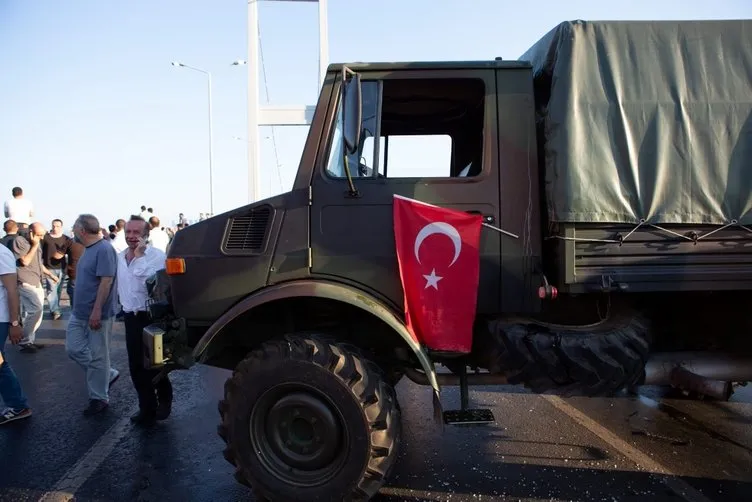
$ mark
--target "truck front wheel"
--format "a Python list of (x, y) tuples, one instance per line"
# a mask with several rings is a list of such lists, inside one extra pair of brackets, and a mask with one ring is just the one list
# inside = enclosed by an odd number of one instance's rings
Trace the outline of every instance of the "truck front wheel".
[(235, 477), (238, 481), (252, 488), (259, 498), (276, 501), (325, 500), (367, 500), (374, 496), (389, 474), (395, 462), (401, 431), (400, 415), (394, 388), (385, 382), (378, 368), (353, 348), (306, 335), (287, 337), (269, 342), (249, 354), (238, 366), (225, 386), (225, 398), (219, 405), (221, 421), (218, 431), (226, 443), (225, 458), (236, 467)]

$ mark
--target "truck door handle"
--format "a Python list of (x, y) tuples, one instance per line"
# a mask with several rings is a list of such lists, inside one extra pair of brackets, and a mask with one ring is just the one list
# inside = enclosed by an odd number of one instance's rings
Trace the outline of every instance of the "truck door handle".
[(486, 214), (482, 214), (480, 211), (476, 210), (468, 210), (467, 213), (471, 214), (480, 215), (483, 217), (483, 221), (486, 223), (494, 223), (495, 219), (496, 218), (492, 215)]

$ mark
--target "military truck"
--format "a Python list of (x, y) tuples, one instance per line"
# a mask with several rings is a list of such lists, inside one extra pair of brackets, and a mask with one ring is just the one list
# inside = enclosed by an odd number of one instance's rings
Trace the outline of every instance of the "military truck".
[[(752, 22), (575, 22), (560, 23), (517, 60), (333, 64), (328, 67), (292, 189), (197, 223), (176, 233), (164, 269), (150, 281), (152, 324), (144, 330), (147, 363), (165, 373), (200, 363), (233, 370), (219, 406), (219, 431), (238, 480), (268, 500), (366, 500), (375, 495), (395, 464), (401, 435), (400, 408), (394, 386), (403, 377), (430, 388), (440, 425), (493, 421), (491, 411), (470, 409), (468, 387), (479, 384), (521, 384), (538, 393), (601, 396), (627, 391), (644, 384), (672, 385), (719, 398), (728, 397), (731, 383), (751, 380), (749, 295), (752, 280)], [(479, 247), (479, 282), (471, 352), (436, 351), (415, 341), (406, 327), (403, 292), (395, 250), (393, 203), (395, 194), (441, 207), (481, 214), (484, 224)], [(443, 411), (440, 391), (447, 384), (461, 387), (461, 409)]]

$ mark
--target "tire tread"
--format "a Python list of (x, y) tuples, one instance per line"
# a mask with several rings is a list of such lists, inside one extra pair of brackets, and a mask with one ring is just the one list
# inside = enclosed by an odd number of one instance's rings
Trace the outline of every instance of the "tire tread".
[(250, 470), (246, 470), (238, 463), (239, 455), (233, 450), (231, 432), (233, 395), (242, 389), (243, 381), (260, 366), (271, 365), (282, 359), (291, 359), (313, 364), (331, 373), (349, 388), (355, 400), (360, 404), (367, 421), (370, 435), (370, 457), (367, 465), (349, 496), (349, 500), (368, 500), (376, 494), (390, 473), (395, 464), (401, 433), (400, 413), (394, 388), (386, 382), (379, 367), (364, 356), (363, 352), (351, 345), (337, 342), (316, 334), (290, 335), (266, 342), (259, 348), (249, 353), (238, 365), (232, 375), (225, 383), (225, 395), (218, 407), (221, 421), (218, 427), (218, 434), (226, 444), (224, 456), (235, 468), (234, 476), (241, 483), (252, 488), (256, 497), (262, 500), (272, 500), (273, 493), (268, 492)]
[(549, 325), (531, 320), (493, 320), (488, 323), (489, 334), (481, 348), (487, 355), (486, 364), (490, 372), (506, 374), (509, 384), (521, 384), (534, 392), (568, 396), (578, 395), (591, 396), (607, 396), (638, 384), (644, 377), (644, 369), (650, 350), (650, 330), (646, 319), (633, 312), (622, 312), (600, 323), (584, 327), (569, 327), (558, 325)]

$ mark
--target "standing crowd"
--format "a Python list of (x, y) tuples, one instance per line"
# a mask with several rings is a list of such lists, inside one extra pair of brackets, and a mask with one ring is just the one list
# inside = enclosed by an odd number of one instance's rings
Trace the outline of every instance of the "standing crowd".
[[(170, 415), (173, 395), (170, 379), (164, 374), (154, 383), (159, 372), (144, 368), (142, 330), (149, 322), (146, 280), (164, 266), (167, 249), (174, 233), (163, 227), (151, 208), (141, 207), (141, 213), (130, 217), (128, 221), (120, 219), (106, 231), (94, 215), (82, 213), (73, 224), (71, 237), (64, 234), (62, 220), (54, 219), (49, 233), (42, 223), (33, 220), (33, 206), (23, 195), (22, 188), (14, 187), (13, 198), (5, 203), (5, 235), (0, 241), (0, 390), (4, 409), (0, 410), (0, 425), (32, 416), (32, 410), (21, 384), (5, 357), (6, 340), (19, 347), (21, 353), (32, 354), (45, 347), (35, 339), (43, 318), (45, 291), (52, 320), (59, 320), (62, 316), (60, 301), (64, 281), (71, 308), (65, 336), (65, 349), (69, 358), (80, 366), (84, 373), (89, 401), (83, 412), (87, 417), (107, 410), (110, 401), (109, 390), (121, 375), (110, 361), (110, 344), (114, 320), (120, 318), (124, 321), (130, 376), (138, 396), (139, 410), (131, 419), (136, 424), (149, 425)], [(186, 225), (182, 213), (178, 229)]]

